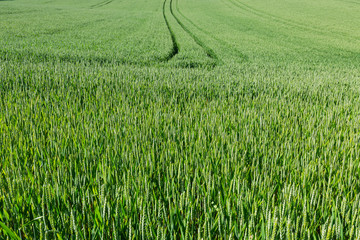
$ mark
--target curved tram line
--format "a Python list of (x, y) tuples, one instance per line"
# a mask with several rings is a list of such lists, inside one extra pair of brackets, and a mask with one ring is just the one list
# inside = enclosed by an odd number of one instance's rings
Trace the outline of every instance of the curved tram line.
[(109, 4), (114, 1), (112, 0), (105, 0), (107, 1), (102, 1), (102, 2), (95, 4), (90, 7), (91, 9), (95, 8), (99, 8)]
[[(228, 0), (232, 5), (242, 10), (253, 14), (254, 15), (264, 19), (279, 23), (280, 24), (303, 31), (311, 32), (317, 34), (325, 34), (330, 32), (325, 31), (327, 30), (317, 28), (317, 27), (310, 26), (282, 17), (277, 16), (273, 14), (265, 12), (266, 11), (259, 10), (244, 3), (238, 0)], [(346, 38), (352, 41), (358, 41), (359, 39), (355, 37), (351, 36), (344, 36), (343, 34), (336, 32), (331, 32), (332, 37), (336, 38), (337, 39), (342, 39)]]
[(172, 49), (169, 54), (169, 55), (164, 58), (163, 61), (168, 61), (172, 59), (179, 51), (179, 47), (177, 42), (176, 39), (175, 35), (169, 23), (165, 13), (165, 9), (166, 1), (168, 0), (164, 0), (163, 5), (163, 16), (169, 32), (171, 37), (172, 43)]
[(243, 61), (247, 61), (248, 60), (248, 56), (241, 52), (236, 48), (225, 41), (213, 35), (213, 34), (206, 30), (200, 27), (190, 19), (183, 14), (178, 5), (178, 0), (174, 0), (176, 1), (176, 4), (175, 4), (177, 12), (187, 21), (197, 29), (210, 37), (216, 41), (230, 49), (238, 55)]
[[(163, 17), (171, 38), (172, 43), (172, 47), (169, 53), (165, 56), (159, 58), (151, 63), (143, 63), (129, 62), (123, 59), (109, 59), (106, 57), (98, 57), (92, 56), (85, 58), (79, 56), (71, 55), (73, 54), (58, 55), (51, 53), (45, 53), (29, 51), (11, 51), (0, 49), (0, 60), (6, 61), (12, 59), (19, 61), (24, 61), (24, 59), (32, 59), (33, 61), (37, 60), (37, 62), (63, 62), (76, 63), (97, 64), (104, 65), (111, 64), (124, 65), (128, 65), (151, 66), (151, 65), (163, 62), (168, 62), (178, 54), (180, 50), (179, 45), (176, 39), (176, 35), (171, 27), (167, 16), (166, 15), (166, 6), (167, 0), (164, 0), (162, 9), (163, 13)], [(205, 45), (198, 37), (187, 28), (173, 12), (173, 2), (174, 1), (170, 0), (170, 14), (174, 17), (176, 21), (182, 28), (206, 53), (209, 58), (213, 59), (215, 63), (214, 66), (221, 62), (213, 50)], [(99, 3), (95, 4), (90, 7), (91, 9), (98, 8), (102, 7), (109, 4), (115, 0), (107, 0)]]
[(221, 61), (213, 50), (207, 46), (193, 33), (186, 27), (174, 13), (173, 10), (173, 0), (170, 0), (170, 11), (172, 15), (180, 26), (182, 27), (184, 31), (188, 33), (199, 46), (206, 52), (207, 56), (214, 60), (216, 65), (221, 62)]

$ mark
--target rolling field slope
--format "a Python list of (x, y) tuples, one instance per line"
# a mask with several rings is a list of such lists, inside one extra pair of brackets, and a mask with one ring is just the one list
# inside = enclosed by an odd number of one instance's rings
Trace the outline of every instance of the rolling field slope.
[(150, 0), (0, 0), (0, 239), (360, 239), (360, 41), (360, 2), (356, 0)]

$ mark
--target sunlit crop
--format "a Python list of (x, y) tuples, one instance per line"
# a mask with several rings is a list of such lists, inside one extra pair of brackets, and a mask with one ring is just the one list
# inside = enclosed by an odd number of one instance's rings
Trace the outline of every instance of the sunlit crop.
[(0, 239), (360, 239), (360, 67), (360, 6), (356, 1), (314, 0), (293, 1), (277, 0), (89, 0), (24, 0), (0, 1)]

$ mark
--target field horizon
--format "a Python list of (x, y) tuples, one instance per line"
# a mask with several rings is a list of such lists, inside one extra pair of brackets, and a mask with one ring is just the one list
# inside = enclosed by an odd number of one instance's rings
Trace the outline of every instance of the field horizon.
[(360, 1), (353, 0), (119, 0), (0, 0), (0, 239), (272, 239), (360, 239), (360, 175), (360, 63)]

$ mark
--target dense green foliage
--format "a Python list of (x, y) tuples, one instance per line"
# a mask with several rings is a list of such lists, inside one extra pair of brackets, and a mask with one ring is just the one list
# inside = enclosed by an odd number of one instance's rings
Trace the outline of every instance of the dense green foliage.
[(250, 0), (92, 0), (65, 1), (24, 0), (0, 1), (0, 239), (358, 239), (360, 235), (360, 84), (359, 3), (355, 1), (329, 0)]

